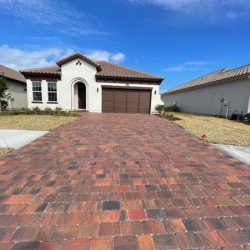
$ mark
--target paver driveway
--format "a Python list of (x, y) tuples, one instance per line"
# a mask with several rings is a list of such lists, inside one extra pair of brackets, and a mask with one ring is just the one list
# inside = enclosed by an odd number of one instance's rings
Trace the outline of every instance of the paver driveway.
[(249, 246), (250, 216), (249, 196), (250, 176), (249, 167), (186, 134), (183, 129), (164, 119), (147, 115), (91, 114), (86, 113), (72, 123), (59, 128), (15, 152), (0, 161), (0, 249), (73, 249), (130, 249), (155, 249), (198, 248), (217, 248), (229, 246)]

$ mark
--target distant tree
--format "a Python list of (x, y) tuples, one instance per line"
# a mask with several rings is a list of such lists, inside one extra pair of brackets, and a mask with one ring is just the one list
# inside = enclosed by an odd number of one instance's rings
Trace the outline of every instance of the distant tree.
[(0, 99), (3, 98), (7, 97), (6, 96), (6, 90), (8, 89), (6, 81), (3, 76), (0, 76)]
[(6, 90), (8, 89), (6, 81), (3, 76), (0, 75), (0, 113), (2, 110), (2, 104), (1, 99), (7, 97)]

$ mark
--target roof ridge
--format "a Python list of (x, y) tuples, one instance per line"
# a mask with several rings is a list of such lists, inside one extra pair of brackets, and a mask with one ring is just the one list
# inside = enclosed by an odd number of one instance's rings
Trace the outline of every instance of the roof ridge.
[(6, 78), (14, 80), (20, 82), (25, 82), (25, 78), (23, 74), (19, 71), (6, 66), (2, 64), (0, 64), (0, 75), (1, 75)]
[(0, 64), (0, 66), (5, 68), (9, 70), (16, 71), (14, 72), (19, 72), (19, 71), (6, 66), (7, 65)]
[(164, 94), (170, 91), (172, 91), (185, 85), (198, 80), (201, 79), (201, 80), (208, 76), (217, 74), (220, 74), (220, 72), (224, 72), (222, 71), (228, 68), (222, 68), (222, 69), (214, 71), (210, 73), (208, 73), (204, 75), (198, 77), (192, 80), (185, 82), (182, 84), (174, 87), (170, 89), (163, 92), (162, 94)]
[(250, 66), (250, 64), (245, 64), (247, 65), (240, 66), (229, 70), (232, 71), (236, 70)]
[(59, 70), (60, 67), (56, 65), (53, 65), (49, 66), (37, 67), (31, 68), (27, 68), (19, 71), (25, 71), (32, 70), (43, 69), (54, 68), (58, 68)]
[(66, 63), (78, 57), (87, 62), (93, 66), (97, 68), (97, 70), (100, 70), (100, 65), (94, 60), (93, 60), (87, 56), (86, 56), (79, 52), (76, 52), (72, 54), (67, 56), (56, 62), (56, 64), (60, 67), (65, 63)]
[[(244, 72), (240, 72), (240, 69), (243, 69), (250, 66), (250, 64), (248, 64), (243, 66), (231, 69), (224, 68), (197, 78), (194, 78), (196, 79), (184, 83), (180, 85), (170, 89), (163, 92), (162, 95), (173, 92), (181, 90), (183, 90), (198, 86), (204, 86), (209, 83), (213, 83), (215, 82), (233, 78), (250, 74), (250, 72), (247, 68), (247, 71), (244, 70)], [(210, 80), (208, 77), (211, 76)], [(201, 81), (205, 79), (205, 81)], [(199, 81), (200, 79), (200, 83)]]

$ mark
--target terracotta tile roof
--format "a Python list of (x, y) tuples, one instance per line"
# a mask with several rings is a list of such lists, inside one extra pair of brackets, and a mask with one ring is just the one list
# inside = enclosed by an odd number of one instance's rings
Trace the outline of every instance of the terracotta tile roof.
[(103, 61), (99, 61), (98, 63), (99, 63), (101, 67), (101, 71), (96, 74), (97, 79), (111, 79), (115, 78), (119, 79), (120, 78), (126, 80), (126, 79), (137, 80), (143, 80), (156, 81), (160, 81), (160, 82), (164, 79), (159, 76), (157, 76), (150, 74), (138, 71), (131, 69), (118, 65)]
[(25, 77), (19, 72), (15, 70), (9, 68), (5, 66), (0, 64), (0, 75), (2, 75), (6, 78), (12, 80), (24, 83), (26, 83)]
[(44, 75), (42, 74), (49, 75), (54, 75), (59, 76), (61, 75), (61, 71), (60, 67), (56, 66), (52, 66), (48, 67), (44, 67), (36, 68), (27, 69), (20, 71), (22, 74), (27, 75), (33, 74), (40, 75)]
[(221, 81), (230, 80), (231, 80), (238, 77), (242, 77), (250, 75), (250, 64), (248, 65), (233, 69), (222, 69), (212, 73), (205, 75), (194, 80), (188, 82), (162, 93), (162, 95), (165, 95), (193, 88), (206, 86), (212, 84), (220, 83)]
[(35, 75), (60, 75), (61, 73), (61, 69), (59, 66), (67, 62), (76, 58), (80, 58), (97, 67), (97, 71), (96, 78), (98, 80), (120, 80), (143, 81), (147, 81), (160, 83), (164, 79), (160, 77), (150, 74), (149, 74), (131, 69), (118, 65), (103, 61), (94, 61), (80, 54), (74, 54), (72, 55), (67, 57), (63, 59), (58, 62), (57, 63), (58, 66), (46, 67), (30, 69), (23, 70), (21, 71), (25, 76), (34, 74)]
[(75, 54), (70, 55), (60, 60), (56, 63), (59, 67), (60, 66), (68, 62), (77, 58), (80, 58), (85, 61), (97, 68), (97, 70), (100, 70), (100, 65), (96, 62), (85, 56), (79, 53), (75, 53)]

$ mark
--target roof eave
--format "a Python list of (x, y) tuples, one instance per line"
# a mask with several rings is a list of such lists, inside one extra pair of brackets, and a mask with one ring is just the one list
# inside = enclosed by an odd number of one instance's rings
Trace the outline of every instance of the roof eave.
[(173, 94), (187, 91), (195, 89), (199, 89), (200, 88), (212, 86), (218, 84), (222, 84), (228, 82), (237, 80), (246, 79), (246, 78), (250, 79), (250, 74), (248, 73), (246, 74), (244, 74), (244, 75), (231, 78), (224, 79), (211, 82), (208, 83), (195, 86), (193, 86), (181, 89), (170, 91), (172, 90), (162, 93), (161, 96), (164, 96)]
[(130, 77), (124, 77), (112, 76), (108, 76), (96, 75), (96, 79), (97, 81), (101, 80), (105, 80), (120, 81), (130, 81), (143, 82), (147, 82), (154, 83), (159, 85), (164, 79), (162, 78), (146, 78)]
[(20, 80), (12, 78), (7, 76), (2, 76), (8, 80), (10, 80), (18, 83), (22, 83), (26, 84), (26, 81), (24, 80)]
[(61, 79), (61, 73), (57, 72), (59, 73), (50, 73), (34, 72), (24, 72), (20, 71), (24, 76), (26, 79), (30, 77), (53, 77), (59, 79)]

